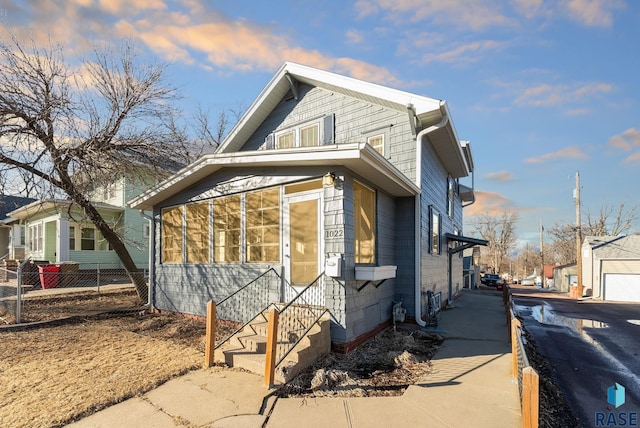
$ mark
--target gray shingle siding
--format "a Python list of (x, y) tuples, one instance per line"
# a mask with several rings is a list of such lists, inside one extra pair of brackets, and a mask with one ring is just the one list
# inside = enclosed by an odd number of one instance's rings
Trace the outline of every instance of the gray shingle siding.
[[(397, 265), (396, 278), (387, 280), (378, 287), (371, 283), (358, 292), (364, 281), (355, 281), (353, 180), (368, 184), (362, 177), (356, 177), (348, 170), (332, 167), (331, 171), (337, 176), (336, 185), (323, 187), (324, 255), (339, 254), (343, 257), (342, 278), (325, 277), (325, 302), (332, 315), (331, 337), (335, 343), (345, 343), (353, 340), (391, 318), (392, 303), (402, 300), (408, 316), (415, 316), (415, 197), (395, 198), (377, 189), (376, 220), (376, 256), (378, 265)], [(416, 143), (408, 123), (407, 113), (373, 105), (341, 94), (301, 84), (297, 101), (288, 93), (247, 141), (240, 151), (266, 150), (264, 139), (273, 132), (335, 114), (335, 143), (340, 144), (366, 141), (367, 136), (385, 133), (385, 157), (414, 182), (416, 175)], [(159, 264), (159, 246), (155, 251), (158, 286), (154, 302), (156, 307), (194, 314), (203, 314), (208, 300), (221, 299), (267, 270), (269, 265), (239, 264)], [(442, 237), (440, 254), (430, 254), (430, 206), (436, 207), (441, 217), (440, 236), (462, 228), (462, 212), (460, 200), (456, 199), (453, 219), (447, 215), (447, 174), (429, 141), (422, 142), (420, 216), (420, 275), (423, 295), (422, 312), (427, 308), (424, 296), (427, 290), (443, 293), (443, 299), (448, 297), (447, 243)], [(280, 185), (299, 179), (320, 177), (329, 172), (326, 168), (302, 168), (291, 167), (221, 170), (155, 207), (155, 218), (159, 219), (161, 208), (236, 193)], [(454, 280), (453, 289), (462, 279), (462, 259), (454, 254), (452, 272)], [(156, 243), (160, 243), (159, 228), (156, 228)]]

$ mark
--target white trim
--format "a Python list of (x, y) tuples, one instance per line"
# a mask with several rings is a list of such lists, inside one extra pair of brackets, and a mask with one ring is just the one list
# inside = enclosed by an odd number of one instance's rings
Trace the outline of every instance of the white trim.
[(238, 167), (255, 167), (320, 166), (330, 168), (336, 166), (345, 167), (358, 174), (377, 187), (394, 196), (412, 196), (418, 194), (420, 190), (414, 183), (367, 143), (352, 143), (347, 144), (277, 150), (271, 150), (223, 153), (204, 156), (188, 167), (183, 169), (170, 178), (149, 189), (129, 202), (129, 206), (136, 209), (151, 210), (153, 206), (223, 168)]

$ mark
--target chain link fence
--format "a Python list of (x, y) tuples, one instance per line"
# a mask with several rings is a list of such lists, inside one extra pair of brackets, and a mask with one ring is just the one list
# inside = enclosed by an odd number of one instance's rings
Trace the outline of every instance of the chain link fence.
[[(81, 315), (92, 315), (105, 312), (129, 311), (139, 309), (147, 303), (147, 289), (142, 293), (138, 292), (126, 270), (117, 264), (64, 262), (52, 264), (45, 261), (34, 260), (21, 262), (17, 261), (5, 260), (0, 268), (0, 324), (31, 323)], [(148, 272), (141, 269), (133, 275), (144, 275), (146, 281)]]

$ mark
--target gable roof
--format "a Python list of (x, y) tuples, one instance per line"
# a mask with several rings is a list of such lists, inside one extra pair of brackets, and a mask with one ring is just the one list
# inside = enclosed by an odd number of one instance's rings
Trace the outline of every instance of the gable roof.
[[(434, 125), (451, 116), (445, 101), (418, 95), (318, 69), (290, 62), (285, 62), (230, 132), (216, 152), (221, 153), (238, 151), (253, 134), (288, 92), (293, 91), (295, 97), (298, 82), (325, 89), (332, 92), (339, 93), (369, 103), (408, 114), (406, 119), (415, 121), (416, 132)], [(468, 142), (460, 142), (452, 121), (448, 120), (445, 125), (428, 134), (435, 150), (450, 174), (455, 178), (466, 176), (474, 169)]]
[(9, 222), (14, 219), (6, 218), (9, 213), (13, 211), (36, 200), (35, 199), (16, 196), (6, 195), (0, 195), (0, 223), (5, 223)]
[[(67, 209), (72, 205), (77, 207), (79, 206), (67, 199), (63, 200), (59, 199), (47, 199), (45, 200), (37, 200), (29, 204), (16, 209), (9, 213), (10, 216), (17, 219), (25, 220), (37, 214), (47, 212), (57, 212), (63, 209)], [(94, 207), (100, 210), (119, 212), (124, 211), (124, 208), (104, 203), (93, 203)]]
[(285, 62), (227, 136), (215, 153), (204, 156), (167, 179), (130, 201), (129, 206), (136, 209), (148, 209), (224, 167), (292, 166), (344, 166), (367, 179), (380, 188), (395, 196), (409, 196), (419, 193), (419, 188), (393, 165), (369, 146), (363, 143), (348, 143), (290, 149), (250, 151), (240, 151), (243, 146), (290, 90), (297, 98), (297, 84), (304, 83), (405, 113), (410, 124), (415, 126), (416, 133), (428, 130), (428, 137), (448, 173), (455, 178), (467, 176), (474, 169), (469, 143), (458, 140), (446, 103), (441, 100), (425, 97), (294, 63)]
[(635, 234), (627, 236), (591, 236), (585, 238), (585, 243), (591, 247), (595, 258), (602, 259), (640, 259), (640, 235)]

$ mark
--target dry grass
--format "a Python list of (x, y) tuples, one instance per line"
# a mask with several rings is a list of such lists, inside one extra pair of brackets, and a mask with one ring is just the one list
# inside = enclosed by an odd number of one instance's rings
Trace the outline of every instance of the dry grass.
[(133, 396), (141, 394), (170, 379), (202, 365), (203, 358), (199, 348), (205, 324), (177, 317), (152, 315), (145, 315), (144, 319), (134, 316), (85, 320), (69, 324), (11, 332), (0, 332), (0, 427), (41, 427), (58, 426)]

